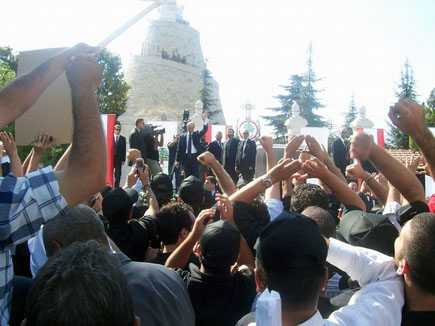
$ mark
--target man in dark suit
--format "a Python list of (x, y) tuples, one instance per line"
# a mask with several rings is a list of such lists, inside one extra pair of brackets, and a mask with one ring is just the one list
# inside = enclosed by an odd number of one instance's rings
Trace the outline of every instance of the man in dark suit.
[(215, 136), (215, 140), (209, 143), (206, 150), (213, 154), (217, 161), (218, 160), (221, 164), (222, 162), (222, 155), (223, 149), (222, 136), (222, 132), (220, 131), (218, 131)]
[(256, 153), (256, 146), (255, 142), (249, 139), (249, 131), (244, 129), (243, 134), (243, 140), (239, 142), (237, 150), (236, 163), (236, 172), (240, 172), (245, 180), (249, 182), (252, 180), (255, 173)]
[(238, 174), (235, 170), (235, 164), (237, 152), (237, 149), (239, 141), (238, 139), (234, 137), (234, 128), (228, 128), (227, 132), (228, 140), (224, 144), (224, 149), (222, 155), (222, 164), (224, 168), (230, 176), (236, 184), (238, 180)]
[[(146, 144), (145, 137), (143, 133), (143, 130), (145, 127), (144, 119), (138, 118), (140, 119), (136, 119), (135, 125), (136, 127), (132, 131), (129, 138), (130, 146), (130, 148), (134, 148), (139, 150), (141, 152), (141, 156), (144, 160), (146, 163), (147, 157), (147, 149)], [(130, 165), (134, 164), (136, 162), (130, 162), (129, 166)]]
[(119, 125), (115, 125), (114, 134), (114, 173), (115, 181), (114, 186), (115, 188), (119, 187), (120, 180), (121, 176), (121, 170), (123, 165), (124, 165), (126, 158), (126, 139), (121, 134), (120, 136), (121, 126)]
[(344, 176), (345, 176), (345, 172), (346, 168), (349, 163), (350, 156), (349, 155), (349, 148), (346, 142), (347, 133), (347, 129), (343, 128), (340, 132), (338, 138), (334, 140), (333, 144), (332, 145), (332, 152), (334, 164), (339, 168)]
[(197, 156), (204, 152), (204, 147), (200, 144), (200, 139), (204, 136), (208, 129), (208, 112), (206, 111), (202, 113), (202, 118), (204, 122), (203, 129), (200, 131), (194, 131), (196, 125), (192, 122), (187, 123), (187, 132), (181, 135), (178, 144), (176, 156), (175, 160), (176, 160), (175, 166), (178, 168), (181, 163), (184, 168), (184, 176), (185, 178), (191, 175), (195, 176), (197, 178), (199, 177)]

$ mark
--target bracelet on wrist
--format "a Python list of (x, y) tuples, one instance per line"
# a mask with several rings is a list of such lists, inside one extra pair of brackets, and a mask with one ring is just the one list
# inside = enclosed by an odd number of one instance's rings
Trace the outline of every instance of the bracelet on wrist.
[(367, 182), (372, 179), (373, 179), (372, 175), (368, 174), (370, 175), (366, 178), (362, 180), (366, 182)]

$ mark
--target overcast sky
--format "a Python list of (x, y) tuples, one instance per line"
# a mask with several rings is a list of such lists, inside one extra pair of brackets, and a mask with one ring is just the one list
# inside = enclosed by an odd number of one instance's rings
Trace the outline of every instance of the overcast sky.
[[(394, 103), (394, 88), (400, 77), (400, 70), (407, 57), (414, 70), (419, 101), (425, 101), (435, 86), (435, 19), (435, 0), (367, 0), (363, 1), (345, 0), (306, 0), (302, 1), (276, 0), (261, 1), (253, 0), (184, 0), (179, 2), (185, 6), (184, 17), (201, 35), (202, 48), (212, 74), (219, 84), (221, 102), (229, 124), (235, 124), (234, 110), (239, 110), (239, 117), (243, 117), (242, 105), (249, 100), (255, 107), (253, 115), (269, 114), (264, 108), (277, 105), (276, 95), (282, 92), (279, 86), (287, 84), (291, 74), (304, 73), (309, 41), (313, 43), (315, 72), (323, 80), (316, 85), (324, 91), (318, 97), (326, 107), (318, 112), (338, 128), (341, 124), (353, 91), (357, 106), (365, 106), (369, 117), (377, 127), (384, 127), (389, 105)], [(0, 46), (9, 45), (18, 51), (50, 47), (70, 46), (78, 42), (96, 44), (150, 3), (134, 0), (39, 0), (15, 0), (2, 2), (2, 18), (0, 22)], [(110, 44), (109, 49), (121, 56), (127, 70), (130, 54), (139, 52), (151, 14)]]

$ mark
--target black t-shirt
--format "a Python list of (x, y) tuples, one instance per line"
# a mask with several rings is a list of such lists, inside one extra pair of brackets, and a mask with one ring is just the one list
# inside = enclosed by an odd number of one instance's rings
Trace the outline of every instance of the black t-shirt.
[(124, 254), (134, 261), (145, 261), (145, 251), (149, 245), (155, 245), (157, 241), (154, 222), (153, 218), (149, 216), (145, 216), (136, 221), (132, 221), (127, 224), (109, 224), (106, 234), (111, 238)]
[(148, 159), (157, 160), (158, 162), (159, 158), (159, 151), (154, 149), (155, 143), (155, 138), (154, 136), (150, 134), (146, 134), (145, 137), (145, 141), (147, 148), (147, 153)]
[[(157, 264), (164, 265), (171, 254), (172, 253), (164, 253), (159, 251), (157, 254), (157, 256), (153, 258), (150, 262), (151, 263)], [(195, 265), (199, 268), (200, 266), (200, 262), (198, 257), (193, 253), (190, 256), (188, 261), (186, 265), (182, 270), (189, 271), (189, 264), (191, 263)]]
[(257, 239), (263, 229), (267, 224), (267, 222), (258, 220), (252, 213), (251, 210), (256, 209), (246, 203), (234, 201), (233, 203), (234, 211), (234, 220), (240, 232), (246, 241), (250, 249), (255, 253), (254, 247)]
[(431, 326), (435, 325), (435, 311), (405, 311), (405, 309), (402, 313), (402, 326)]
[(203, 274), (196, 265), (190, 263), (188, 272), (176, 268), (176, 271), (183, 279), (186, 285), (195, 313), (197, 326), (207, 325), (208, 326), (233, 326), (243, 316), (250, 311), (251, 306), (256, 294), (254, 276), (253, 271), (247, 269), (231, 274), (229, 271), (227, 275), (211, 276)]

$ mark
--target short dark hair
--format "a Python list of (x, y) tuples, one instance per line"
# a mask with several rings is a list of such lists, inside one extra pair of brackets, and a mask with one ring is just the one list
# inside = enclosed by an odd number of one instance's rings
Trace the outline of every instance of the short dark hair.
[(336, 225), (334, 220), (330, 212), (320, 207), (314, 206), (309, 206), (301, 213), (310, 218), (316, 222), (322, 235), (328, 238), (332, 237), (335, 238), (336, 236)]
[(210, 181), (210, 182), (216, 186), (217, 186), (217, 181), (215, 177), (213, 176), (207, 176), (206, 179)]
[(410, 235), (404, 244), (404, 249), (403, 256), (410, 268), (409, 277), (417, 286), (422, 291), (435, 296), (435, 258), (435, 213), (420, 213), (410, 220)]
[(188, 229), (186, 230), (191, 231), (193, 226), (193, 222), (189, 212), (193, 212), (192, 208), (188, 205), (184, 203), (178, 203), (172, 202), (162, 207), (156, 215), (155, 221), (156, 229), (157, 234), (160, 240), (166, 245), (175, 244), (177, 241), (179, 235), (183, 228)]
[(31, 326), (44, 325), (133, 325), (134, 321), (133, 305), (130, 293), (125, 279), (120, 270), (120, 263), (116, 257), (106, 252), (98, 242), (93, 241), (74, 243), (51, 258), (47, 262), (39, 271), (32, 283), (27, 298), (25, 310), (27, 324)]
[(143, 118), (139, 118), (135, 120), (135, 126), (138, 126), (139, 123), (143, 123), (144, 121), (144, 119)]
[(305, 183), (296, 188), (291, 198), (291, 210), (295, 212), (301, 213), (305, 209), (310, 206), (317, 206), (322, 208), (328, 210), (329, 206), (329, 202), (326, 193), (322, 190), (320, 186), (313, 184)]
[(65, 248), (76, 241), (83, 242), (93, 240), (99, 241), (103, 245), (107, 245), (107, 237), (104, 230), (104, 226), (98, 215), (88, 206), (81, 204), (71, 208), (70, 208), (65, 216), (60, 215), (46, 223), (43, 228), (43, 239), (47, 257), (51, 257), (56, 253), (54, 243), (56, 242), (63, 248)]
[[(306, 308), (311, 305), (317, 304), (319, 294), (323, 277), (320, 273), (325, 270), (326, 267), (319, 268), (319, 273), (316, 275), (300, 273), (301, 274), (292, 274), (290, 277), (287, 273), (280, 271), (270, 271), (266, 273), (262, 265), (261, 259), (259, 259), (257, 254), (256, 261), (256, 267), (264, 283), (269, 290), (273, 290), (279, 293), (282, 301), (282, 304), (286, 311), (299, 311)], [(300, 255), (298, 256), (292, 256), (292, 260), (297, 264), (297, 268), (312, 267), (312, 257), (304, 255)]]
[(266, 287), (279, 293), (281, 297), (283, 310), (288, 311), (301, 311), (310, 308), (316, 308), (321, 286), (327, 270), (325, 266), (327, 254), (327, 246), (317, 224), (311, 219), (299, 213), (283, 212), (262, 230), (256, 245), (256, 259), (257, 269)]

